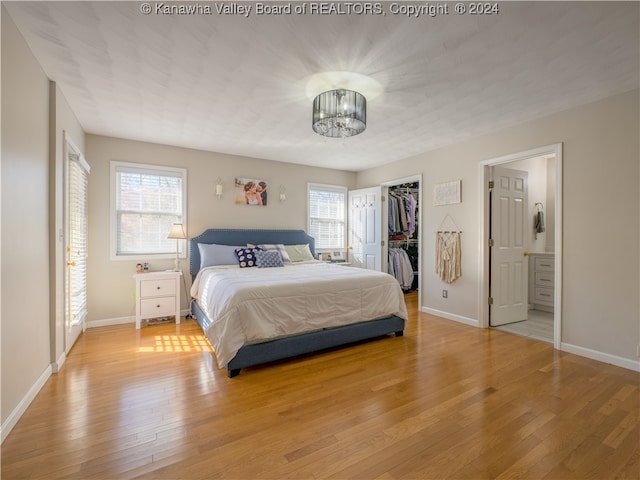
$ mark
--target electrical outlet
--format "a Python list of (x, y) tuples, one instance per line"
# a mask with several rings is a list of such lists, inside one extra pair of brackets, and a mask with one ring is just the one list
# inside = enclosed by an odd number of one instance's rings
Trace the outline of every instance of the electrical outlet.
[(442, 290), (442, 297), (444, 298), (448, 298), (448, 290)]

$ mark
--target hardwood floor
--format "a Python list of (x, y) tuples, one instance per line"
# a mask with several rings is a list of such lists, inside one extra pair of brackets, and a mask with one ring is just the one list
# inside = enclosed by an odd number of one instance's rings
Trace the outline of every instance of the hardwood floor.
[(481, 330), (418, 312), (416, 295), (406, 298), (411, 316), (404, 337), (390, 337), (274, 364), (246, 369), (233, 380), (217, 367), (208, 344), (194, 321), (136, 329), (131, 325), (90, 329), (79, 338), (62, 371), (49, 380), (2, 446), (2, 479), (55, 478), (94, 479), (280, 479), (284, 478), (389, 479), (500, 479), (507, 478), (552, 479), (640, 479), (639, 373), (553, 350), (550, 345), (494, 330)]

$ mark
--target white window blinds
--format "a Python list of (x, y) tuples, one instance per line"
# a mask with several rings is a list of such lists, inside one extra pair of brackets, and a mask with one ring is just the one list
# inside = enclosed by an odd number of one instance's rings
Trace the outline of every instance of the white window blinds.
[(68, 232), (66, 290), (69, 297), (66, 303), (68, 326), (77, 325), (83, 321), (87, 313), (87, 268), (88, 246), (88, 214), (87, 207), (89, 166), (80, 155), (69, 155), (67, 173), (67, 194), (68, 210), (67, 228)]
[(346, 226), (345, 222), (346, 202), (346, 188), (338, 186), (309, 184), (308, 189), (308, 204), (309, 208), (308, 221), (308, 234), (315, 238), (315, 249), (345, 248), (345, 234)]
[[(115, 252), (117, 257), (147, 255), (176, 254), (176, 241), (167, 238), (173, 223), (184, 223), (186, 199), (186, 170), (147, 166), (138, 166), (113, 162), (112, 167), (115, 186)], [(185, 241), (178, 242), (180, 255), (184, 255)]]

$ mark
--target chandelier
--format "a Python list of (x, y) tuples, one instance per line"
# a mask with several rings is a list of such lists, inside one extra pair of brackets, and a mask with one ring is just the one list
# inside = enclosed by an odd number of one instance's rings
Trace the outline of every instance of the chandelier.
[(363, 132), (366, 127), (366, 98), (361, 94), (355, 91), (343, 89), (337, 89), (324, 92), (315, 97), (313, 104), (313, 112), (312, 127), (315, 132), (326, 137), (334, 137), (341, 138), (353, 136)]

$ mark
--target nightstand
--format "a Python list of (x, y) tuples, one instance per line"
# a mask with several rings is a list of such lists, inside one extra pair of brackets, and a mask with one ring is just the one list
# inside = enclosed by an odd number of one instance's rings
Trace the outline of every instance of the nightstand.
[(182, 272), (165, 271), (163, 272), (152, 272), (132, 275), (136, 283), (136, 329), (140, 329), (141, 321), (146, 319), (175, 316), (176, 325), (180, 323), (180, 284)]

